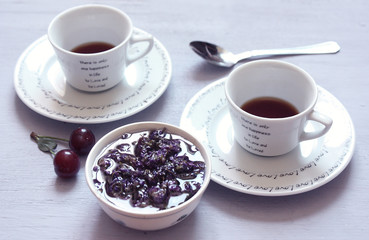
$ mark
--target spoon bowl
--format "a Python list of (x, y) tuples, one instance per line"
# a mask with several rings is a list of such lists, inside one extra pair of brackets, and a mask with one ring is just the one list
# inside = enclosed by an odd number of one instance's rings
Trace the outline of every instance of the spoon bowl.
[(289, 48), (258, 50), (247, 51), (239, 54), (235, 54), (217, 45), (210, 43), (202, 41), (193, 41), (189, 44), (193, 51), (210, 63), (214, 65), (225, 67), (232, 67), (240, 61), (242, 60), (259, 58), (266, 57), (286, 55), (294, 55), (317, 54), (325, 54), (336, 53), (340, 50), (340, 46), (336, 42), (330, 41), (317, 44), (299, 47)]
[(221, 47), (211, 43), (199, 41), (194, 41), (190, 43), (190, 47), (194, 50), (193, 51), (206, 60), (210, 63), (214, 64), (215, 65), (226, 67), (231, 67), (237, 63), (237, 61), (234, 54)]

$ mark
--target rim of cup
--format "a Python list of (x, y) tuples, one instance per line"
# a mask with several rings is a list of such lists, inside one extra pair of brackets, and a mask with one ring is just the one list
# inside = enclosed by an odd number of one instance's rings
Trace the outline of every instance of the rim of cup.
[[(272, 60), (266, 59), (268, 60), (257, 60), (250, 62), (244, 64), (238, 67), (230, 73), (227, 77), (225, 81), (225, 93), (226, 97), (233, 108), (243, 115), (246, 115), (252, 118), (258, 119), (266, 121), (272, 121), (276, 122), (280, 121), (293, 120), (300, 117), (313, 109), (317, 101), (318, 95), (317, 85), (311, 75), (303, 69), (293, 64), (284, 61), (276, 60)], [(313, 87), (313, 91), (314, 98), (313, 96), (314, 101), (313, 101), (306, 107), (302, 110), (298, 109), (298, 113), (292, 116), (280, 118), (275, 118), (261, 117), (247, 112), (242, 109), (239, 105), (235, 103), (233, 99), (230, 95), (229, 90), (230, 79), (241, 72), (246, 68), (253, 67), (253, 65), (263, 65), (261, 64), (276, 65), (286, 67), (295, 71), (297, 71), (305, 77)], [(265, 96), (260, 96), (263, 97)]]
[[(47, 35), (49, 40), (52, 45), (60, 51), (70, 54), (75, 55), (82, 56), (80, 55), (91, 56), (95, 56), (105, 54), (112, 51), (125, 45), (129, 38), (128, 36), (131, 36), (133, 31), (133, 27), (132, 22), (129, 16), (125, 13), (119, 9), (111, 6), (100, 4), (83, 4), (85, 5), (81, 5), (66, 9), (55, 16), (50, 23), (48, 27)], [(89, 8), (89, 9), (96, 8), (101, 8), (107, 10), (113, 11), (118, 14), (125, 18), (128, 23), (129, 29), (127, 36), (124, 40), (117, 44), (112, 48), (108, 50), (100, 52), (92, 53), (79, 53), (73, 52), (60, 46), (51, 35), (51, 30), (55, 23), (64, 15), (71, 14), (82, 9), (86, 9)]]

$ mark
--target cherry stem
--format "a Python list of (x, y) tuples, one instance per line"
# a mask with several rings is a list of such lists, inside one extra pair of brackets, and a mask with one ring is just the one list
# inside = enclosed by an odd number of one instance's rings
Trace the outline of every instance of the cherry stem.
[(49, 136), (42, 136), (38, 135), (34, 132), (33, 131), (30, 135), (32, 139), (34, 139), (36, 142), (43, 138), (44, 139), (49, 139), (56, 140), (60, 141), (69, 142), (69, 140), (62, 138), (55, 137)]
[[(38, 145), (40, 150), (44, 152), (49, 152), (53, 158), (55, 157), (56, 153), (54, 150), (54, 146), (56, 148), (57, 145), (54, 140), (69, 142), (69, 140), (61, 138), (46, 136), (40, 136), (35, 133), (36, 132), (31, 132), (30, 136)], [(43, 141), (49, 141), (54, 143), (51, 145)]]
[(54, 160), (56, 153), (54, 150), (49, 148), (49, 152)]

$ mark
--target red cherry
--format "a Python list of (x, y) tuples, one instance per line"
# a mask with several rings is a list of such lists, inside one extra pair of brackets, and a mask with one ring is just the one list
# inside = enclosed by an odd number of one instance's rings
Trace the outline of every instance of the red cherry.
[(88, 154), (91, 149), (95, 143), (95, 137), (92, 131), (88, 129), (79, 127), (72, 132), (70, 136), (69, 143), (70, 148), (74, 151), (79, 155), (83, 155)]
[(76, 176), (80, 168), (80, 161), (78, 156), (76, 153), (69, 149), (65, 149), (56, 153), (56, 154), (53, 161), (55, 173), (60, 177), (62, 177), (67, 178)]

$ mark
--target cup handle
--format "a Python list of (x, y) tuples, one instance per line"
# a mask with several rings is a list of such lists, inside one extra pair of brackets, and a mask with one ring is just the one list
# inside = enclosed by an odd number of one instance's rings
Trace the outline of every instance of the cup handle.
[(132, 45), (139, 42), (148, 42), (148, 45), (146, 49), (138, 54), (136, 54), (133, 56), (129, 56), (129, 54), (128, 54), (126, 63), (127, 65), (127, 66), (135, 61), (136, 61), (144, 56), (149, 52), (150, 52), (153, 46), (154, 41), (152, 35), (145, 35), (137, 34), (133, 33), (129, 41), (130, 43), (130, 45)]
[(307, 121), (311, 120), (322, 124), (323, 126), (324, 124), (324, 128), (318, 131), (309, 132), (303, 131), (303, 132), (300, 137), (300, 142), (303, 141), (314, 139), (319, 137), (322, 136), (328, 132), (332, 125), (333, 121), (332, 119), (327, 116), (320, 113), (314, 110), (308, 115), (307, 120)]

